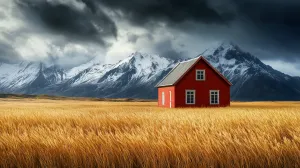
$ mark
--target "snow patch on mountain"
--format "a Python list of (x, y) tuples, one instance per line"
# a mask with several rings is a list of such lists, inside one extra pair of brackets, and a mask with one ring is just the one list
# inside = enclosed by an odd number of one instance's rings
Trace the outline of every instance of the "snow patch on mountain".
[[(100, 64), (95, 64), (80, 72), (81, 73), (80, 77), (79, 77), (73, 82), (71, 86), (76, 86), (82, 84), (96, 84), (99, 79), (100, 78), (107, 72), (111, 69), (112, 65), (110, 64), (106, 65)], [(75, 78), (77, 77), (76, 75)]]
[(27, 62), (22, 62), (18, 64), (10, 64), (2, 63), (0, 66), (0, 86), (8, 89), (8, 90), (13, 89), (18, 89), (22, 87), (23, 87), (31, 82), (37, 77), (37, 73), (38, 73), (40, 69), (40, 65), (39, 63)]
[(135, 53), (134, 58), (134, 66), (136, 70), (136, 72), (133, 76), (133, 78), (142, 78), (142, 81), (145, 82), (152, 79), (150, 77), (160, 72), (169, 66), (169, 65), (173, 63), (163, 57), (161, 57), (157, 55), (151, 55), (147, 54)]
[(96, 57), (91, 60), (85, 63), (78, 66), (72, 68), (66, 72), (66, 79), (69, 79), (77, 75), (84, 70), (85, 70), (95, 65), (96, 66), (97, 66), (101, 63), (99, 58), (97, 57)]

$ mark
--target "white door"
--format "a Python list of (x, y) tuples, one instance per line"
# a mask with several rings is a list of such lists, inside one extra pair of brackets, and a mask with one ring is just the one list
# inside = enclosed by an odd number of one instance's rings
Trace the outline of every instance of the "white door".
[(169, 91), (170, 95), (170, 108), (172, 108), (172, 93), (173, 92)]

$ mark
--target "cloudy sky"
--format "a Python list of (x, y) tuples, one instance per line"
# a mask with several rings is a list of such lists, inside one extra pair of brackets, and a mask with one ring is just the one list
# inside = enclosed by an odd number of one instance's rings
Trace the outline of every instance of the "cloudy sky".
[(258, 57), (264, 62), (288, 74), (300, 76), (300, 0), (294, 0), (160, 0), (27, 0), (0, 0), (0, 61), (11, 62), (16, 62), (20, 60), (43, 61), (53, 61), (65, 67), (71, 67), (87, 61), (96, 56), (103, 62), (112, 63), (124, 58), (136, 51), (162, 55), (168, 57), (193, 57), (219, 42), (226, 41), (231, 41)]

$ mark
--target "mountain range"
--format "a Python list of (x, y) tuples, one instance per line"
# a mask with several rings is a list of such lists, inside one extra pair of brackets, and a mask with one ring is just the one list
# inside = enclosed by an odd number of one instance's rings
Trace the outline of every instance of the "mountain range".
[[(65, 96), (116, 98), (134, 98), (153, 99), (157, 98), (157, 90), (154, 86), (179, 62), (186, 59), (167, 58), (157, 55), (146, 54), (137, 52), (115, 64), (104, 64), (97, 60), (96, 58), (86, 63), (71, 69), (64, 69), (56, 65), (48, 65), (38, 62), (23, 62), (16, 64), (0, 63), (0, 93), (6, 93), (29, 94), (43, 94)], [(258, 58), (249, 53), (242, 50), (236, 45), (232, 43), (222, 43), (221, 45), (208, 49), (201, 54), (216, 68), (233, 83), (231, 90), (231, 99), (236, 101), (295, 100), (300, 100), (300, 77), (293, 77), (278, 71), (260, 61)]]

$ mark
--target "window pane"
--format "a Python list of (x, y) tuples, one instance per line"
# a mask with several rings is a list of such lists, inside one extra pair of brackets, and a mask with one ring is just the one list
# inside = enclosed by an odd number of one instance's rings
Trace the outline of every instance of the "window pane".
[(191, 102), (191, 92), (189, 90), (187, 93), (187, 103), (190, 104)]
[(194, 104), (195, 103), (194, 100), (195, 93), (192, 91), (186, 91), (186, 103), (189, 104)]
[(210, 94), (210, 100), (211, 104), (219, 104), (219, 92), (217, 91), (211, 91)]
[(196, 76), (197, 80), (204, 80), (205, 76), (205, 74), (204, 70), (197, 70), (196, 72)]

